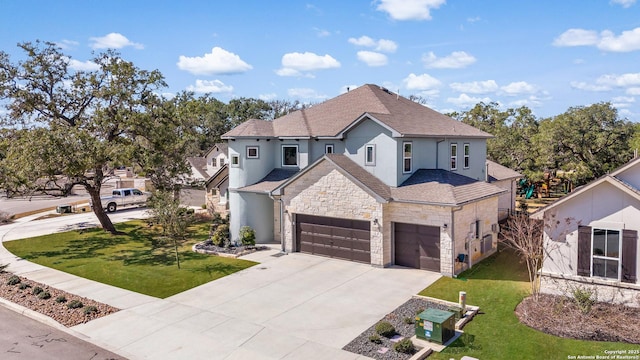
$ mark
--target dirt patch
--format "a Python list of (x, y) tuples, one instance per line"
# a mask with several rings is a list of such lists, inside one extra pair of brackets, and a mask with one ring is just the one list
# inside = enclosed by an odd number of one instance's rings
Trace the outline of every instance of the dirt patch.
[(588, 313), (583, 313), (573, 299), (561, 296), (541, 294), (537, 303), (531, 297), (524, 299), (516, 308), (515, 312), (521, 322), (533, 328), (549, 334), (565, 338), (596, 341), (626, 342), (640, 345), (640, 313), (638, 309), (624, 306), (598, 302), (593, 305)]
[[(65, 326), (70, 327), (90, 321), (110, 314), (120, 310), (113, 307), (93, 300), (68, 293), (34, 281), (19, 276), (20, 283), (11, 285), (8, 284), (9, 280), (14, 274), (9, 273), (0, 273), (0, 297), (50, 317), (59, 323)], [(43, 299), (34, 293), (34, 289), (38, 287), (44, 292), (48, 292), (50, 296), (48, 299)], [(70, 308), (68, 305), (75, 301), (81, 302), (83, 306), (78, 308)], [(61, 301), (63, 296), (66, 301)]]

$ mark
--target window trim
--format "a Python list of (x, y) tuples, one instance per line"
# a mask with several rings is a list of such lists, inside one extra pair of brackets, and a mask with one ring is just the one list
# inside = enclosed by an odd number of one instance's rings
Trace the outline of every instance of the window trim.
[[(603, 280), (620, 282), (622, 274), (622, 253), (623, 233), (622, 229), (598, 228), (592, 226), (591, 233), (591, 242), (590, 277)], [(617, 278), (606, 277), (606, 267), (605, 270), (605, 276), (598, 276), (594, 275), (594, 258), (603, 260), (608, 261), (617, 261)], [(616, 258), (606, 256), (606, 248), (608, 245), (608, 231), (618, 231), (618, 257)], [(599, 230), (605, 230), (605, 255), (594, 255), (594, 233)]]
[[(246, 146), (246, 155), (247, 159), (259, 159), (259, 146)], [(256, 155), (255, 156), (251, 156), (250, 154), (250, 150), (254, 150), (256, 151)]]
[[(375, 144), (366, 144), (364, 154), (365, 158), (364, 160), (365, 166), (375, 166), (376, 164), (376, 148)], [(371, 159), (369, 159), (369, 149), (371, 149)]]
[(463, 146), (463, 169), (469, 169), (470, 167), (470, 144), (468, 143), (464, 143)]
[[(457, 165), (458, 155), (457, 156), (458, 151), (458, 147), (457, 143), (451, 143), (450, 146), (450, 171), (454, 171), (458, 169)], [(454, 153), (454, 148), (455, 150), (455, 156)]]
[[(408, 141), (402, 143), (402, 169), (403, 174), (411, 173), (413, 169), (413, 163), (412, 159), (413, 153), (413, 149), (412, 142)], [(409, 156), (405, 156), (405, 147), (406, 145), (410, 145), (410, 149)], [(409, 168), (407, 171), (405, 164), (405, 160), (409, 160)]]
[[(331, 154), (335, 153), (335, 149), (334, 144), (325, 144), (325, 154)], [(328, 149), (332, 149), (331, 150), (329, 153)]]
[(218, 158), (214, 157), (212, 158), (211, 159), (211, 166), (213, 167), (217, 167), (217, 159)]
[(230, 167), (240, 167), (240, 155), (238, 154), (231, 154), (230, 159), (230, 164), (229, 162)]
[[(299, 167), (299, 149), (298, 145), (292, 144), (288, 145), (282, 145), (281, 148), (281, 166), (283, 167), (287, 167), (291, 168), (295, 167)], [(285, 148), (295, 148), (296, 152), (296, 164), (292, 165), (285, 164)]]

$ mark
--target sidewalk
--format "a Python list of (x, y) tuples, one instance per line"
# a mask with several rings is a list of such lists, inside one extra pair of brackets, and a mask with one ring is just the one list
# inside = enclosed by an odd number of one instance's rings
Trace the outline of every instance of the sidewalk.
[[(260, 264), (165, 299), (159, 299), (88, 280), (37, 265), (16, 257), (0, 246), (0, 263), (10, 263), (8, 270), (71, 293), (87, 297), (123, 309), (118, 312), (68, 329), (71, 333), (106, 349), (131, 359), (266, 359), (354, 360), (367, 358), (340, 349), (367, 328), (410, 298), (414, 294), (438, 279), (441, 275), (420, 270), (395, 268), (381, 269), (362, 264), (297, 253), (278, 257), (278, 245), (269, 250), (257, 252), (243, 257)], [(19, 228), (28, 224), (29, 217), (7, 226), (0, 226), (0, 239), (7, 240), (22, 233)]]

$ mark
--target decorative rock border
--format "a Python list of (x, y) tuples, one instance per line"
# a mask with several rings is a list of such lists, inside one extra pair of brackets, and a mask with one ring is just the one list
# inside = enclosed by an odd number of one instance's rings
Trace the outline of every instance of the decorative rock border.
[(197, 253), (213, 255), (230, 258), (236, 258), (253, 253), (254, 252), (264, 250), (268, 250), (269, 247), (262, 245), (247, 247), (240, 251), (235, 253), (230, 253), (222, 251), (199, 249), (197, 247), (207, 242), (205, 241), (207, 240), (197, 243), (192, 246), (192, 251)]

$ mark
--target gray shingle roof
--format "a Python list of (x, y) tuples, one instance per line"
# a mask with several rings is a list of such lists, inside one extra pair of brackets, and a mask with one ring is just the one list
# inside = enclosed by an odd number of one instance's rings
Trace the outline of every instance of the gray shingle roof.
[(202, 157), (188, 157), (187, 160), (190, 165), (196, 170), (201, 177), (205, 179), (209, 178), (210, 175), (207, 173), (207, 169), (206, 158)]
[(337, 137), (366, 113), (391, 128), (401, 136), (423, 137), (427, 136), (440, 137), (444, 136), (488, 138), (492, 135), (465, 124), (408, 99), (393, 93), (376, 85), (367, 84), (348, 92), (306, 109), (296, 111), (279, 118), (271, 122), (260, 120), (249, 120), (223, 135), (224, 138), (267, 136), (284, 137)]
[(499, 164), (490, 160), (486, 160), (487, 167), (487, 171), (489, 176), (489, 180), (490, 182), (510, 179), (519, 178), (523, 176), (523, 175), (509, 168)]
[(262, 179), (258, 182), (254, 184), (243, 187), (238, 189), (238, 191), (246, 192), (267, 193), (272, 191), (275, 189), (298, 172), (298, 170), (276, 168), (274, 169)]
[(449, 205), (459, 205), (484, 198), (498, 195), (506, 191), (491, 184), (448, 171), (439, 169), (419, 169), (400, 186), (396, 188), (391, 188), (391, 192), (394, 200), (399, 201), (418, 202), (425, 203)]

